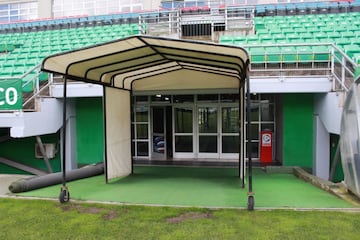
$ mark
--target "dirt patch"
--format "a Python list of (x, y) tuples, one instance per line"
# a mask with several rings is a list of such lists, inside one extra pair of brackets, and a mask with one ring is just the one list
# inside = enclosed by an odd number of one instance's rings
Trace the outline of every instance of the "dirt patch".
[(178, 216), (170, 218), (165, 218), (166, 222), (174, 224), (177, 224), (183, 222), (187, 220), (205, 219), (213, 218), (213, 214), (210, 212), (203, 213), (201, 212), (187, 212), (189, 213), (184, 213)]
[[(105, 220), (111, 220), (119, 217), (119, 215), (118, 211), (114, 210), (104, 209), (106, 208), (92, 207), (85, 207), (81, 205), (69, 203), (68, 204), (60, 205), (61, 210), (65, 212), (70, 211), (76, 211), (79, 213), (99, 214), (100, 213), (105, 214), (101, 217)], [(126, 210), (125, 208), (123, 211), (124, 214), (128, 212), (127, 208)]]
[(67, 204), (62, 204), (59, 206), (61, 210), (65, 212), (75, 210), (77, 210), (80, 206), (73, 204), (69, 203)]
[(118, 212), (114, 210), (112, 210), (110, 211), (104, 215), (103, 216), (102, 218), (105, 220), (110, 220), (118, 218), (119, 216)]

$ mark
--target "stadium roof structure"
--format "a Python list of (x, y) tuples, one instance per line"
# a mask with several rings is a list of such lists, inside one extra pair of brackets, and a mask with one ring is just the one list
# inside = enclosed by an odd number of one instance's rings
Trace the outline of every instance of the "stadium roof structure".
[[(245, 49), (240, 47), (201, 42), (138, 35), (81, 49), (49, 56), (42, 62), (42, 71), (64, 75), (64, 92), (63, 129), (66, 129), (66, 97), (67, 79), (104, 85), (105, 157), (105, 168), (106, 180), (131, 174), (133, 170), (131, 147), (131, 91), (183, 90), (210, 89), (239, 89), (240, 100), (239, 105), (240, 112), (244, 110), (245, 88), (245, 82), (248, 82), (248, 74), (249, 56)], [(244, 152), (242, 146), (239, 156), (239, 176), (244, 182), (245, 170)], [(65, 131), (63, 131), (63, 155), (66, 156)], [(63, 160), (64, 188), (66, 183), (65, 176), (65, 156)], [(241, 140), (240, 144), (244, 144), (244, 133), (240, 132)], [(238, 119), (243, 119), (243, 114)]]
[(188, 41), (139, 35), (81, 49), (49, 56), (43, 62), (41, 70), (64, 75), (68, 79), (100, 84), (104, 86), (130, 90), (167, 90), (171, 89), (236, 88), (246, 77), (249, 58), (247, 52), (243, 48), (202, 42)]

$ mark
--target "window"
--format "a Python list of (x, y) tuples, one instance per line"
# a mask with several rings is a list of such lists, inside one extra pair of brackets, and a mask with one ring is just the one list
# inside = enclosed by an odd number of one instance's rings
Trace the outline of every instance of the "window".
[(36, 2), (28, 2), (24, 3), (3, 4), (0, 4), (0, 21), (1, 23), (5, 23), (17, 21), (22, 20), (30, 20), (38, 18), (38, 3)]
[(250, 128), (252, 140), (251, 156), (255, 158), (259, 158), (259, 144), (260, 144), (259, 140), (260, 132), (265, 130), (269, 130), (273, 132), (275, 131), (275, 101), (273, 95), (263, 94), (251, 94), (251, 124)]
[(75, 15), (102, 15), (120, 12), (127, 12), (138, 11), (143, 9), (143, 4), (141, 0), (79, 0), (75, 1), (71, 0), (54, 0), (53, 9), (53, 13), (54, 17), (61, 17)]

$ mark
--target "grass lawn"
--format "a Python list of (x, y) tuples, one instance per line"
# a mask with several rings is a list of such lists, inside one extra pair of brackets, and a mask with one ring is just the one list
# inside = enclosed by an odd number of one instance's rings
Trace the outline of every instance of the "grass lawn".
[(276, 210), (270, 211), (255, 211), (249, 212), (245, 210), (228, 209), (189, 208), (132, 206), (80, 203), (70, 203), (62, 205), (55, 201), (37, 200), (9, 199), (4, 198), (0, 200), (0, 239), (125, 239), (250, 239), (292, 239), (337, 239), (359, 239), (360, 233), (360, 212), (310, 211)]

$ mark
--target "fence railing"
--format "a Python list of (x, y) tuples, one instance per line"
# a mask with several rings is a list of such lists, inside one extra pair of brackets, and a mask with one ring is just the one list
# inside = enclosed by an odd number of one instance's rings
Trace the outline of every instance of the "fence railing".
[(306, 76), (323, 77), (327, 77), (331, 80), (333, 80), (333, 91), (346, 91), (349, 89), (360, 66), (356, 63), (338, 47), (330, 43), (320, 43), (316, 44), (272, 44), (266, 45), (242, 46), (248, 50), (250, 58), (250, 68), (251, 76), (255, 78), (259, 76), (264, 77), (302, 77)]
[[(307, 77), (327, 77), (332, 83), (332, 91), (348, 91), (352, 84), (356, 75), (360, 70), (360, 66), (356, 63), (338, 47), (330, 43), (318, 44), (279, 44), (246, 46), (242, 46), (248, 50), (250, 59), (250, 74), (251, 78), (292, 78), (296, 77), (300, 78)], [(53, 84), (62, 84), (62, 79), (53, 80), (53, 75), (40, 72), (40, 64), (23, 74), (7, 77), (0, 77), (0, 112), (9, 111), (37, 111), (36, 99), (40, 96), (51, 96), (50, 87)]]
[(27, 111), (37, 111), (37, 107), (36, 100), (38, 96), (43, 95), (49, 96), (49, 92), (48, 92), (51, 81), (49, 81), (49, 74), (40, 71), (40, 64), (36, 66), (23, 73), (16, 74), (16, 72), (9, 75), (0, 77), (0, 112)]

